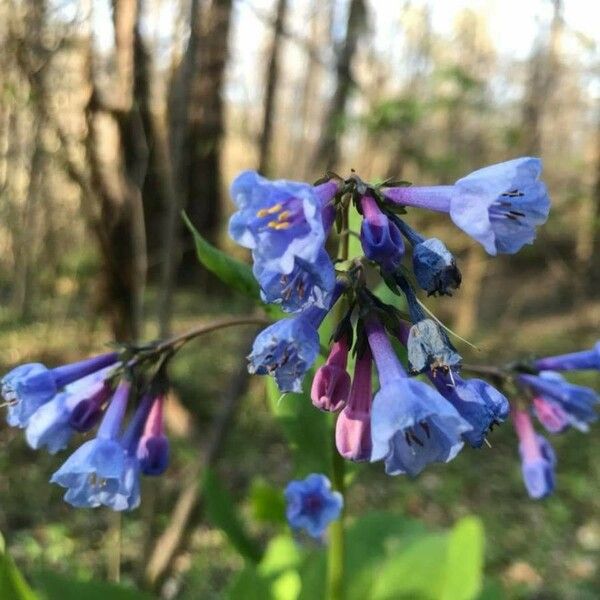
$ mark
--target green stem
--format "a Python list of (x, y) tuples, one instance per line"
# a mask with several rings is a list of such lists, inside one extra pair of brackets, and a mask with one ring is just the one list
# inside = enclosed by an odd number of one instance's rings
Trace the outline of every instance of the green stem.
[[(338, 452), (335, 442), (335, 425), (332, 432), (332, 448), (331, 479), (333, 489), (339, 492), (344, 500), (344, 506), (339, 518), (330, 525), (329, 532), (327, 563), (327, 581), (326, 596), (327, 600), (343, 600), (345, 595), (344, 584), (345, 550), (345, 532), (344, 527), (345, 505), (345, 487), (344, 483), (345, 469), (345, 460)], [(342, 229), (339, 246), (339, 258), (344, 261), (348, 259), (349, 241), (349, 225), (348, 207), (345, 207), (342, 217)], [(344, 304), (340, 302), (338, 310), (342, 319), (344, 312)]]
[[(326, 596), (327, 600), (343, 600), (345, 594), (344, 589), (345, 538), (344, 523), (344, 518), (345, 508), (343, 508), (339, 518), (330, 525), (329, 532), (327, 563), (327, 592)], [(345, 471), (345, 463), (343, 457), (340, 456), (335, 445), (335, 436), (333, 436), (332, 461), (332, 484), (333, 488), (342, 494), (343, 498), (345, 494), (344, 477)]]

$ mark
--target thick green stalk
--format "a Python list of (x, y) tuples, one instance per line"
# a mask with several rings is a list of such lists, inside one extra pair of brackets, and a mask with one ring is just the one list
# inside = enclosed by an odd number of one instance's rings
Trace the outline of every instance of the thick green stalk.
[[(332, 487), (341, 494), (344, 500), (344, 506), (339, 518), (330, 525), (329, 530), (327, 561), (327, 569), (326, 596), (327, 600), (343, 600), (345, 595), (344, 584), (345, 552), (345, 531), (344, 526), (345, 504), (345, 487), (344, 483), (345, 469), (345, 463), (343, 457), (338, 453), (335, 441), (335, 424), (332, 433), (332, 454), (331, 475)], [(339, 258), (347, 261), (349, 244), (348, 233), (348, 207), (345, 207), (343, 215), (339, 247)], [(340, 319), (342, 318), (344, 309), (343, 302), (339, 304)]]

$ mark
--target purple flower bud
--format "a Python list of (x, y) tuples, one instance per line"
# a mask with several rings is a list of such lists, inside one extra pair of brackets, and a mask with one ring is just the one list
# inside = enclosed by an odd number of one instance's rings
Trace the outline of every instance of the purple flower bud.
[(164, 400), (164, 395), (159, 395), (154, 400), (144, 428), (144, 432), (137, 447), (137, 457), (140, 462), (141, 471), (146, 475), (161, 475), (167, 468), (169, 461), (169, 444), (164, 432), (163, 408)]
[(380, 265), (385, 272), (393, 272), (398, 268), (404, 253), (404, 242), (399, 230), (380, 209), (375, 199), (370, 196), (363, 196), (361, 200), (361, 206), (364, 216), (361, 227), (361, 243), (366, 256)]
[(592, 349), (556, 356), (544, 358), (537, 360), (535, 364), (536, 368), (540, 370), (562, 371), (575, 370), (600, 370), (600, 341), (596, 343)]
[(366, 348), (362, 356), (357, 359), (350, 394), (347, 405), (339, 414), (336, 424), (336, 447), (341, 456), (349, 460), (358, 462), (370, 460), (372, 447), (371, 434), (372, 375), (372, 358), (370, 350)]
[(332, 348), (325, 364), (318, 369), (314, 377), (311, 389), (311, 397), (313, 405), (323, 411), (336, 412), (343, 408), (349, 395), (351, 382), (350, 377), (346, 370), (347, 360), (349, 350), (347, 337), (345, 335), (332, 344)]

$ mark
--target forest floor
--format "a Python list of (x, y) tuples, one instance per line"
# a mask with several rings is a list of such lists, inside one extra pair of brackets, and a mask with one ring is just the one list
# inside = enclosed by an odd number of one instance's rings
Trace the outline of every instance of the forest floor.
[[(516, 440), (509, 424), (494, 431), (490, 438), (491, 448), (463, 451), (450, 465), (433, 465), (417, 479), (385, 477), (379, 464), (361, 468), (348, 496), (350, 516), (368, 509), (389, 510), (423, 519), (431, 528), (444, 528), (468, 513), (480, 516), (486, 533), (486, 575), (500, 583), (510, 598), (597, 599), (600, 581), (600, 429), (594, 427), (587, 436), (574, 431), (552, 439), (558, 455), (557, 493), (541, 503), (528, 500), (521, 481)], [(2, 425), (0, 429), (0, 499), (0, 528), (15, 559), (27, 575), (46, 568), (67, 571), (81, 577), (104, 577), (114, 549), (115, 517), (108, 511), (75, 511), (61, 501), (61, 490), (46, 482), (64, 458), (28, 449), (21, 432)], [(197, 461), (230, 378), (247, 350), (247, 332), (228, 330), (190, 344), (175, 361), (172, 376), (178, 402), (172, 402), (168, 419), (174, 450), (172, 464), (165, 477), (145, 483), (141, 509), (122, 517), (121, 561), (123, 581), (140, 581), (154, 537), (164, 528), (191, 463)], [(289, 450), (266, 407), (261, 382), (254, 378), (232, 425), (218, 468), (234, 497), (246, 506), (251, 482), (259, 477), (276, 486), (284, 486), (290, 475)], [(1, 365), (3, 372), (22, 361), (38, 360), (57, 365), (102, 349), (108, 332), (86, 320), (60, 316), (44, 322), (16, 323), (6, 316), (0, 320)], [(243, 566), (224, 536), (198, 515), (187, 548), (174, 562), (172, 584), (180, 591), (176, 598), (219, 598), (232, 573)], [(599, 305), (590, 305), (576, 315), (574, 324), (559, 318), (529, 317), (510, 338), (511, 348), (560, 349), (565, 331), (575, 332), (584, 348), (598, 337)], [(201, 296), (180, 294), (173, 329), (180, 332), (193, 323), (221, 314), (223, 299), (209, 301)], [(492, 354), (507, 346), (506, 334), (482, 328), (477, 336)], [(577, 379), (600, 388), (600, 376), (592, 374)], [(244, 306), (232, 306), (227, 298), (229, 311), (243, 311)], [(479, 359), (465, 351), (469, 363)], [(268, 529), (257, 532), (266, 537)]]

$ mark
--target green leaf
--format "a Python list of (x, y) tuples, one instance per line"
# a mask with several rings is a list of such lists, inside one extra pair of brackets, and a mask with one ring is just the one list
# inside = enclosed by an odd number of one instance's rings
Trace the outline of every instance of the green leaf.
[(279, 575), (291, 569), (297, 569), (300, 565), (303, 556), (300, 548), (296, 542), (288, 535), (279, 535), (271, 540), (266, 550), (263, 558), (258, 568), (258, 572), (265, 577), (271, 577)]
[(38, 600), (36, 594), (32, 591), (9, 555), (5, 552), (5, 543), (3, 538), (0, 534), (0, 598), (14, 600)]
[(274, 600), (270, 587), (270, 582), (259, 574), (253, 565), (247, 565), (234, 579), (225, 594), (226, 600)]
[(258, 284), (254, 277), (250, 266), (230, 256), (213, 246), (200, 235), (185, 213), (182, 213), (182, 217), (186, 225), (192, 234), (194, 238), (198, 260), (210, 271), (230, 287), (256, 300), (260, 300), (259, 288)]
[(232, 544), (241, 555), (253, 563), (258, 563), (263, 555), (259, 546), (247, 533), (238, 515), (233, 501), (229, 493), (224, 489), (215, 472), (211, 469), (206, 469), (203, 478), (203, 490), (207, 515), (214, 525), (220, 527), (227, 536)]
[(98, 581), (85, 581), (75, 580), (61, 574), (45, 571), (36, 576), (36, 584), (43, 592), (43, 597), (47, 600), (105, 600), (109, 598), (113, 600), (152, 600), (152, 596), (137, 590), (131, 589), (115, 584)]
[(481, 522), (476, 517), (466, 517), (459, 521), (450, 533), (448, 551), (446, 562), (446, 573), (443, 594), (439, 597), (443, 600), (458, 600), (475, 598), (480, 592), (482, 587), (482, 577), (484, 553), (484, 534)]
[(285, 523), (285, 500), (282, 490), (271, 485), (261, 479), (255, 479), (252, 483), (250, 493), (250, 501), (253, 515), (258, 521), (267, 522), (278, 524)]

